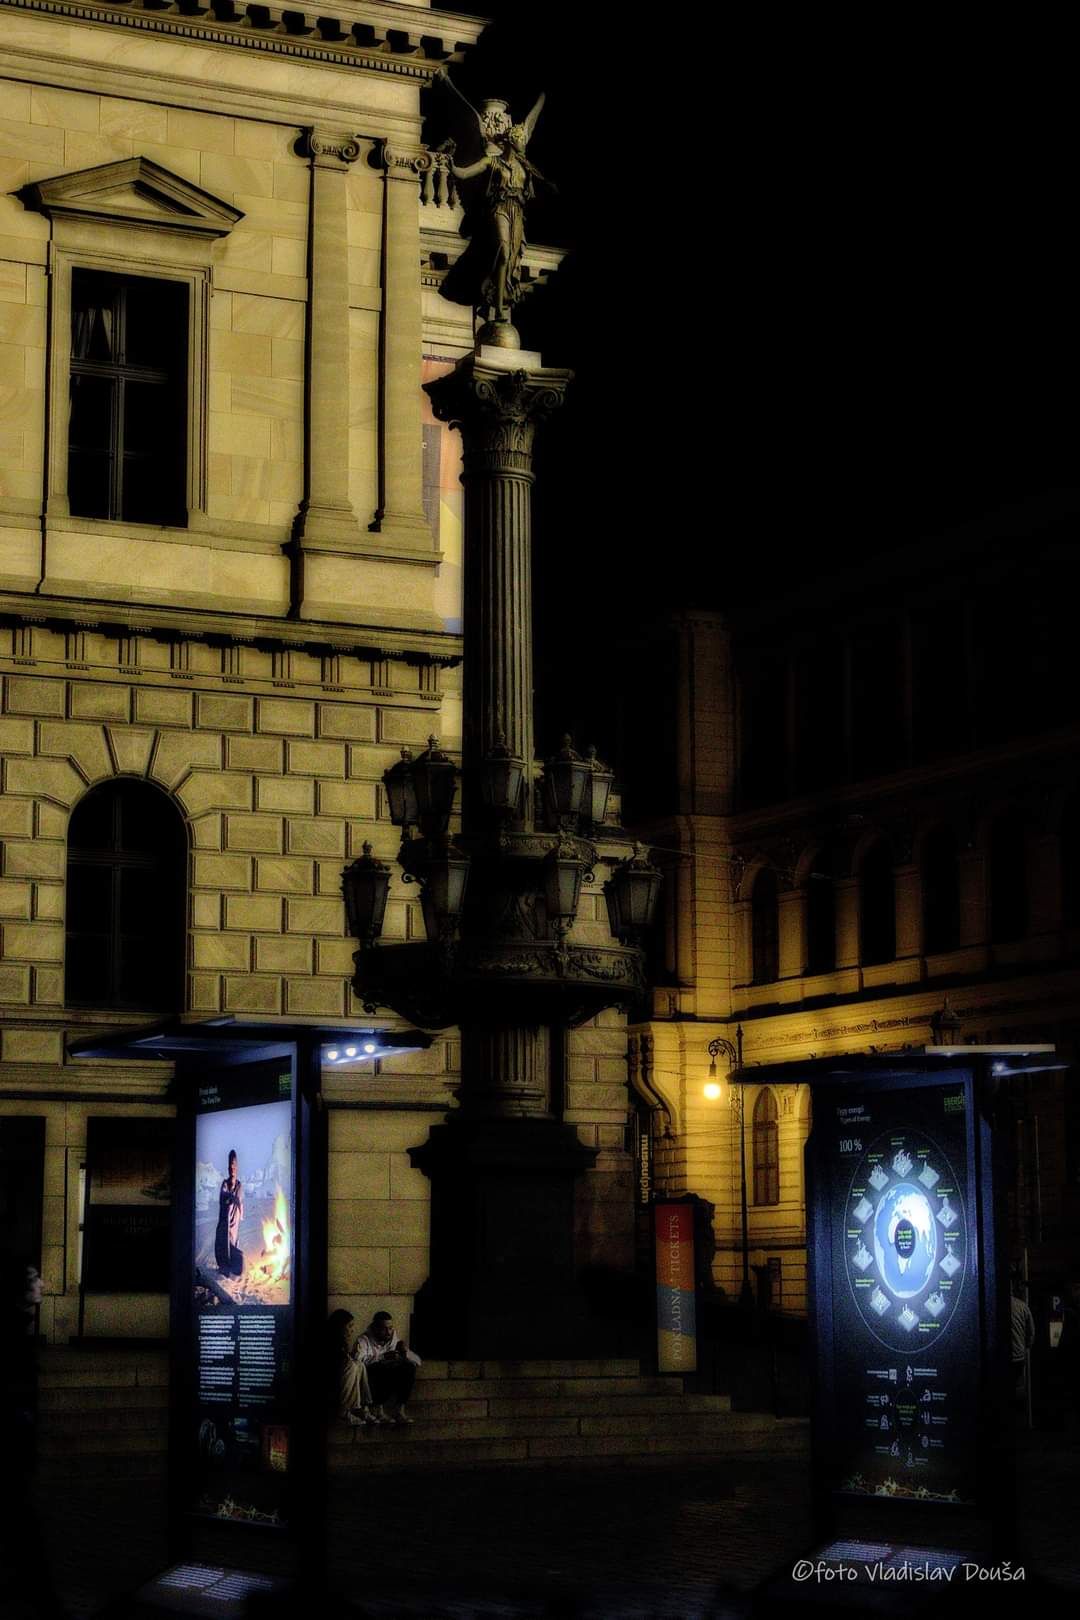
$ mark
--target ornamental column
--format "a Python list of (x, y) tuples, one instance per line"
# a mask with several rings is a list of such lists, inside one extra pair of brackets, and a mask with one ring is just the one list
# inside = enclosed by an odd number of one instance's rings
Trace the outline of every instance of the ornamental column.
[(349, 447), (349, 258), (346, 181), (349, 167), (361, 153), (354, 134), (311, 129), (304, 136), (304, 148), (311, 161), (311, 196), (307, 349), (307, 411), (306, 490), (296, 521), (294, 536), (301, 550), (360, 542), (360, 529), (348, 495)]
[[(530, 932), (530, 879), (522, 875), (536, 857), (531, 777), (534, 758), (532, 707), (531, 540), (532, 448), (536, 427), (563, 399), (570, 373), (543, 368), (530, 356), (482, 347), (427, 387), (436, 416), (462, 431), (465, 498), (463, 761), (463, 843), (473, 851), (470, 884), (484, 899), (469, 923), (464, 949), (513, 946), (515, 969), (505, 984), (492, 979), (488, 996), (462, 1016), (462, 1105), (409, 1156), (431, 1181), (431, 1274), (416, 1299), (415, 1333), (438, 1354), (457, 1356), (587, 1354), (594, 1326), (575, 1274), (575, 1183), (597, 1156), (550, 1108), (550, 1040), (562, 1034), (530, 1020), (512, 978), (529, 976), (535, 938)], [(528, 766), (524, 803), (493, 843), (477, 789), (478, 765), (500, 743)]]
[(413, 550), (432, 551), (432, 532), (423, 507), (423, 435), (420, 393), (422, 343), (421, 264), (418, 175), (431, 165), (427, 152), (384, 141), (376, 148), (371, 160), (383, 170), (382, 310), (380, 328), (379, 467), (379, 504), (370, 528), (389, 541)]
[(452, 373), (427, 386), (435, 415), (462, 431), (465, 502), (464, 597), (463, 781), (463, 818), (466, 832), (473, 829), (478, 764), (497, 744), (505, 744), (512, 755), (525, 761), (527, 786), (517, 828), (533, 828), (531, 775), (534, 758), (531, 566), (531, 503), (533, 443), (537, 426), (562, 403), (571, 373), (524, 363), (529, 357), (518, 352), (483, 347), (461, 361)]
[[(571, 374), (534, 365), (526, 369), (523, 355), (482, 347), (447, 376), (427, 386), (435, 415), (462, 431), (465, 535), (463, 597), (465, 657), (463, 688), (463, 833), (467, 837), (483, 827), (478, 788), (480, 761), (499, 744), (527, 764), (521, 812), (508, 826), (527, 835), (533, 828), (532, 764), (534, 760), (531, 565), (532, 456), (536, 427), (562, 403)], [(462, 1110), (486, 1118), (550, 1118), (548, 1030), (505, 1026), (496, 991), (492, 997), (492, 1027), (464, 1027)], [(492, 920), (501, 930), (514, 926), (515, 896), (512, 872), (491, 884)]]

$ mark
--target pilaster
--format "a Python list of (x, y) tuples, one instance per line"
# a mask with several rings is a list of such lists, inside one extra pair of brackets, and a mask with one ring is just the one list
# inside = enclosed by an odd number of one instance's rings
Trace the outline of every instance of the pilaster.
[(897, 868), (895, 875), (895, 903), (896, 935), (895, 954), (898, 959), (920, 955), (922, 947), (921, 885), (919, 867), (911, 864)]
[(836, 969), (856, 966), (859, 961), (858, 896), (857, 878), (845, 877), (836, 881), (835, 888), (836, 932)]
[(782, 980), (800, 977), (804, 967), (804, 935), (803, 910), (805, 890), (800, 887), (793, 886), (779, 890), (778, 898), (779, 976)]
[(420, 551), (432, 551), (432, 536), (423, 505), (422, 418), (419, 390), (419, 358), (422, 353), (422, 298), (418, 176), (431, 166), (431, 158), (423, 149), (383, 141), (375, 150), (371, 159), (383, 172), (382, 312), (380, 329), (379, 504), (370, 528), (392, 543)]
[[(299, 550), (352, 549), (360, 543), (360, 529), (348, 495), (349, 443), (349, 351), (346, 337), (349, 329), (349, 261), (346, 178), (351, 164), (360, 156), (360, 145), (353, 134), (319, 127), (307, 131), (303, 146), (311, 162), (311, 198), (308, 321), (306, 492), (296, 520), (294, 535)], [(296, 594), (303, 601), (302, 570)]]

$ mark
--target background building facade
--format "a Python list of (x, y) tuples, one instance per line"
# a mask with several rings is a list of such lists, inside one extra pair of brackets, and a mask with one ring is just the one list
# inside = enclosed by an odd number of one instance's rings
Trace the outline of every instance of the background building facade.
[[(667, 778), (656, 768), (662, 741), (638, 772), (637, 803), (677, 813), (653, 814), (644, 833), (669, 852), (666, 925), (656, 942), (653, 1017), (631, 1033), (636, 1088), (649, 1115), (657, 1180), (668, 1191), (694, 1191), (716, 1206), (716, 1282), (735, 1297), (741, 1280), (738, 1126), (726, 1085), (719, 1100), (705, 1098), (710, 1040), (742, 1030), (747, 1074), (743, 1090), (751, 1282), (775, 1309), (805, 1310), (805, 1194), (802, 1149), (811, 1124), (807, 1087), (754, 1085), (753, 1066), (861, 1051), (892, 1052), (933, 1042), (931, 1020), (948, 998), (961, 1043), (1054, 1042), (1062, 1064), (1076, 1060), (1079, 812), (1076, 728), (1069, 707), (1069, 611), (1077, 565), (1071, 510), (1047, 501), (931, 544), (901, 550), (817, 582), (794, 596), (721, 615), (687, 612), (668, 622), (644, 651), (648, 668), (671, 667), (678, 696), (666, 728), (676, 753)], [(1014, 1098), (1015, 1134), (1010, 1144), (1011, 1245), (1037, 1278), (1058, 1279), (1077, 1261), (1073, 1239), (1080, 1193), (1080, 1120), (1066, 1071), (1031, 1075)]]

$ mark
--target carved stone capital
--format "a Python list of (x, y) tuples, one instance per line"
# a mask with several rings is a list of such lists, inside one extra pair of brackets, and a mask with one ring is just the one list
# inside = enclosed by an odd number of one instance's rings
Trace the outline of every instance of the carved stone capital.
[(356, 136), (350, 132), (319, 127), (306, 130), (301, 139), (302, 154), (310, 158), (315, 167), (345, 171), (360, 156), (361, 146)]
[(530, 475), (535, 428), (562, 404), (571, 373), (554, 369), (506, 370), (488, 366), (470, 355), (449, 374), (426, 385), (436, 417), (462, 430), (465, 474), (499, 472)]
[(388, 179), (402, 179), (412, 182), (432, 168), (433, 156), (425, 147), (415, 147), (384, 139), (377, 142), (372, 151), (370, 159), (372, 166), (384, 171)]

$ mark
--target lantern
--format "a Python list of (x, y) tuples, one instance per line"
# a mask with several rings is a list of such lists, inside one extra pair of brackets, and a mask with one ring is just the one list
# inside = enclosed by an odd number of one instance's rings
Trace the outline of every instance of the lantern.
[(470, 865), (470, 858), (446, 840), (442, 846), (425, 861), (421, 901), (426, 933), (432, 942), (440, 937), (445, 926), (456, 924), (462, 913)]
[(544, 891), (548, 917), (555, 924), (558, 931), (564, 932), (572, 923), (577, 913), (583, 878), (583, 864), (573, 844), (560, 842), (544, 859)]
[(512, 755), (504, 740), (500, 738), (482, 761), (480, 767), (480, 780), (481, 798), (486, 807), (500, 815), (515, 815), (519, 812), (525, 767), (524, 761)]
[(437, 748), (437, 737), (429, 736), (427, 749), (412, 763), (411, 772), (417, 801), (419, 825), (425, 836), (432, 839), (445, 831), (448, 825), (456, 787), (456, 768), (448, 756)]
[(355, 860), (345, 869), (342, 879), (342, 888), (350, 934), (363, 944), (372, 944), (382, 932), (390, 881), (390, 868), (374, 857), (372, 844), (364, 842), (362, 857)]
[(588, 779), (584, 796), (583, 809), (584, 818), (595, 826), (602, 825), (606, 816), (609, 797), (615, 774), (597, 758), (596, 750), (593, 745), (587, 752), (587, 760), (591, 773)]
[(633, 855), (616, 867), (604, 890), (612, 933), (618, 938), (640, 936), (651, 924), (659, 894), (662, 878), (660, 871), (649, 862), (644, 846), (636, 842)]
[(388, 799), (390, 818), (394, 825), (403, 828), (415, 825), (419, 822), (419, 809), (413, 773), (413, 758), (410, 748), (402, 747), (400, 761), (383, 773), (383, 781)]
[(545, 763), (543, 785), (545, 803), (552, 825), (558, 827), (573, 823), (582, 813), (586, 787), (591, 775), (591, 764), (574, 750), (571, 737), (565, 734), (560, 751)]

